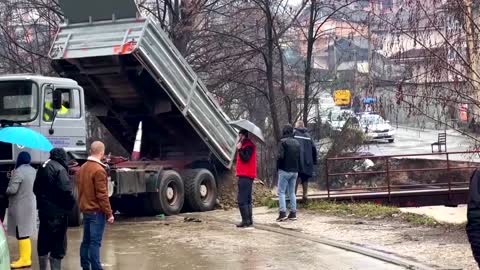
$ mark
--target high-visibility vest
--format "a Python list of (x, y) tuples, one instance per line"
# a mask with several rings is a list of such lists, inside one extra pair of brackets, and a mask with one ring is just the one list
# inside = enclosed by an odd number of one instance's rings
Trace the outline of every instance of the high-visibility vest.
[[(46, 102), (44, 108), (44, 112), (43, 117), (44, 121), (50, 121), (53, 117), (54, 112), (52, 104), (52, 102)], [(57, 111), (57, 115), (64, 115), (68, 113), (70, 111), (63, 105), (62, 105), (60, 110)]]

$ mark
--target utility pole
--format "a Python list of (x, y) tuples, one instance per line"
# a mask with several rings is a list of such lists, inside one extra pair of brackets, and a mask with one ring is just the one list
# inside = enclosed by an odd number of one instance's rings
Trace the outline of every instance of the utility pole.
[(336, 34), (333, 39), (333, 47), (334, 63), (334, 78), (336, 82), (337, 78), (337, 67), (338, 69), (337, 64), (338, 66), (337, 61), (337, 53), (336, 44), (337, 46), (336, 41)]
[(372, 75), (373, 67), (373, 52), (372, 43), (371, 22), (371, 10), (368, 14), (367, 30), (368, 32), (367, 38), (368, 44), (368, 88), (366, 92), (366, 97), (373, 95), (374, 91), (373, 74)]
[[(354, 63), (353, 86), (353, 95), (356, 95), (357, 93), (357, 71), (358, 69), (357, 64), (357, 49), (358, 48), (354, 47)], [(356, 46), (355, 43), (354, 46)]]

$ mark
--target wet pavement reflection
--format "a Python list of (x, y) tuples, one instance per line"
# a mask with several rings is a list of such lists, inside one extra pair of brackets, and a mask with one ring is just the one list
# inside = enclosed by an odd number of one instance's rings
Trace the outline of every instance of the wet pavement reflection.
[[(233, 225), (217, 222), (184, 222), (183, 217), (175, 216), (162, 221), (151, 219), (126, 219), (108, 227), (102, 245), (102, 261), (105, 269), (130, 270), (171, 269), (323, 269), (403, 269), (368, 257), (291, 237), (255, 229), (249, 230), (236, 229)], [(80, 269), (79, 250), (82, 234), (81, 228), (70, 228), (68, 235), (68, 253), (63, 262), (63, 269)], [(11, 258), (16, 258), (16, 242), (15, 238), (9, 238)], [(34, 265), (31, 269), (38, 269), (35, 249), (33, 255)]]

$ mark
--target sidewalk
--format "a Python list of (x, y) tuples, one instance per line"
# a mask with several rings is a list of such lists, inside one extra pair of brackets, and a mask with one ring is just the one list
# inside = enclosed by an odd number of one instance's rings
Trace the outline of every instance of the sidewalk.
[(433, 206), (424, 207), (420, 207), (400, 208), (401, 211), (410, 213), (419, 214), (425, 215), (430, 217), (441, 223), (452, 224), (463, 224), (467, 222), (467, 209), (466, 205), (460, 205), (457, 207)]

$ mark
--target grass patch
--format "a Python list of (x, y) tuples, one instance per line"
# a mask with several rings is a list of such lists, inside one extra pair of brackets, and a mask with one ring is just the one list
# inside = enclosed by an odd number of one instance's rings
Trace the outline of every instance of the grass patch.
[(405, 221), (412, 224), (416, 225), (431, 226), (435, 226), (440, 224), (434, 219), (430, 217), (423, 215), (411, 213), (401, 213), (400, 217)]
[[(354, 217), (370, 219), (391, 219), (400, 220), (418, 226), (428, 226), (435, 227), (433, 226), (443, 225), (432, 218), (427, 216), (418, 214), (401, 212), (399, 208), (390, 206), (380, 205), (372, 203), (339, 203), (328, 201), (317, 201), (302, 205), (300, 203), (299, 206), (307, 210), (311, 210), (317, 212), (341, 216)], [(278, 208), (278, 201), (269, 198), (265, 200), (264, 205), (270, 208)], [(444, 226), (450, 226), (449, 224)]]
[(321, 201), (319, 202), (315, 202), (304, 205), (304, 209), (319, 211), (327, 213), (338, 214), (349, 216), (355, 216), (369, 218), (373, 218), (390, 217), (396, 214), (402, 214), (398, 208), (380, 205), (375, 204), (371, 203), (364, 203), (358, 204), (354, 203), (350, 204), (342, 203), (337, 203), (325, 201)]
[(278, 201), (275, 201), (273, 198), (273, 196), (269, 196), (271, 197), (266, 197), (261, 199), (261, 205), (265, 206), (269, 208), (278, 208)]

